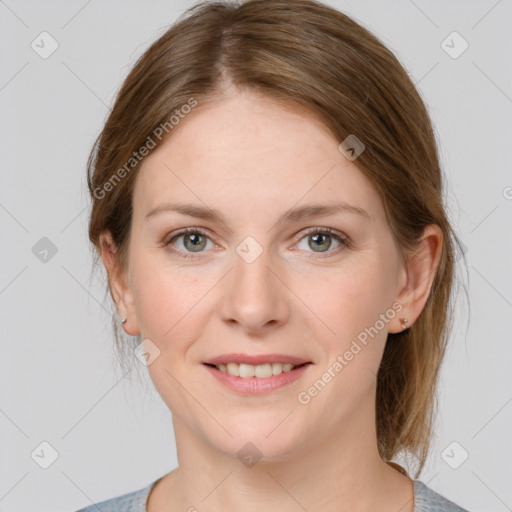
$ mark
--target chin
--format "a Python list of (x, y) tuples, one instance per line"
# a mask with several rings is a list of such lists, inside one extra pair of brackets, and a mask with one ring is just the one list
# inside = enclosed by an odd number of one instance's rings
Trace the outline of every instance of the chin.
[(243, 464), (249, 467), (256, 462), (276, 462), (285, 461), (302, 450), (304, 446), (302, 441), (304, 436), (298, 434), (294, 434), (289, 425), (285, 425), (287, 420), (283, 421), (280, 426), (278, 421), (272, 428), (268, 428), (272, 423), (259, 424), (259, 428), (252, 423), (249, 428), (244, 429), (243, 425), (239, 424), (231, 428), (227, 427), (233, 438), (224, 436), (220, 439), (210, 439), (211, 444), (228, 456), (239, 459)]

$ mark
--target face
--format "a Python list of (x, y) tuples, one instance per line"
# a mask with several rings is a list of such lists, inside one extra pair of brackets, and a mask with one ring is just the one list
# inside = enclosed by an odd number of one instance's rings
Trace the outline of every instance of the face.
[[(339, 143), (317, 119), (246, 92), (192, 111), (176, 128), (169, 139), (146, 158), (135, 183), (126, 295), (133, 306), (127, 324), (133, 333), (151, 341), (149, 351), (159, 355), (148, 367), (152, 380), (179, 425), (211, 447), (234, 456), (246, 442), (251, 442), (270, 460), (315, 447), (323, 439), (361, 428), (361, 421), (372, 422), (376, 376), (388, 332), (399, 331), (399, 306), (395, 301), (404, 283), (404, 273), (378, 193), (360, 170), (338, 150)], [(297, 358), (310, 364), (266, 379), (249, 390), (236, 389), (204, 362), (226, 354), (271, 357)], [(171, 208), (185, 205), (191, 206), (179, 212)], [(200, 210), (220, 217), (199, 216)], [(305, 209), (313, 205), (334, 210)], [(233, 382), (244, 378), (226, 377)]]

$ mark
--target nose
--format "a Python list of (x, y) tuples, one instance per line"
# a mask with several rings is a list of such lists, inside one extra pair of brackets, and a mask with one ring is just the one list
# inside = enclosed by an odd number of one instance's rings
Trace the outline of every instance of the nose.
[(263, 251), (261, 255), (250, 263), (236, 253), (234, 257), (234, 266), (225, 283), (224, 293), (221, 302), (219, 312), (224, 321), (232, 324), (236, 324), (247, 333), (255, 335), (262, 335), (270, 329), (280, 328), (288, 320), (290, 312), (288, 300), (289, 292), (285, 284), (286, 280), (274, 266), (267, 251)]

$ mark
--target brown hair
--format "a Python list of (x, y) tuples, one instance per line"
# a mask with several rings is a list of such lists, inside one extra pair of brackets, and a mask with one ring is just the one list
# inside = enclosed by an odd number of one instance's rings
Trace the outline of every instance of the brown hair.
[[(376, 417), (379, 452), (383, 460), (390, 460), (402, 451), (416, 456), (419, 462), (416, 476), (420, 473), (428, 453), (436, 407), (436, 389), (438, 374), (451, 328), (456, 237), (448, 221), (443, 204), (444, 191), (434, 132), (425, 105), (410, 78), (395, 56), (372, 34), (345, 14), (314, 0), (249, 0), (244, 2), (203, 2), (190, 8), (140, 57), (122, 85), (107, 121), (91, 152), (88, 163), (88, 185), (92, 200), (89, 236), (97, 251), (101, 251), (99, 234), (108, 229), (117, 249), (116, 260), (121, 270), (126, 269), (131, 221), (133, 186), (141, 162), (132, 159), (150, 138), (158, 146), (165, 138), (152, 137), (158, 126), (167, 126), (170, 136), (169, 119), (193, 99), (200, 104), (222, 95), (228, 85), (236, 89), (247, 88), (282, 102), (295, 105), (319, 116), (339, 141), (354, 133), (367, 147), (354, 162), (371, 181), (380, 194), (394, 238), (403, 255), (412, 250), (427, 224), (437, 224), (443, 230), (444, 240), (441, 258), (427, 303), (415, 324), (400, 334), (389, 334), (377, 379)], [(121, 347), (123, 333), (114, 320), (116, 341)]]

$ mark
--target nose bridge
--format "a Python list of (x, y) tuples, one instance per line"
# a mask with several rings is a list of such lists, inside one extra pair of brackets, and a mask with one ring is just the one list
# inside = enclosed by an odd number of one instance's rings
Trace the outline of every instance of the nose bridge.
[(287, 310), (286, 299), (282, 283), (274, 276), (275, 271), (271, 253), (268, 249), (264, 249), (253, 237), (247, 237), (237, 246), (228, 289), (223, 299), (222, 313), (224, 320), (235, 321), (243, 326), (248, 330), (258, 331), (270, 322), (280, 322), (285, 318)]
[(255, 248), (250, 248), (244, 254), (242, 251), (242, 246), (237, 247), (237, 256), (235, 257), (233, 283), (234, 288), (243, 293), (249, 292), (253, 295), (260, 292), (268, 293), (272, 287), (271, 278), (272, 273), (271, 271), (272, 261), (268, 250), (263, 251), (259, 254), (255, 254)]

